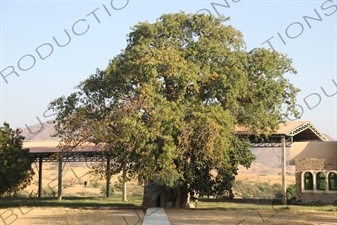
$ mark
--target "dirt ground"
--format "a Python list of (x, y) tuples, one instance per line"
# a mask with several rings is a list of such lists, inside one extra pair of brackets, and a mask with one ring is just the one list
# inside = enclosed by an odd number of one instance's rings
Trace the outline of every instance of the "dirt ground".
[[(172, 225), (206, 225), (211, 224), (224, 225), (269, 224), (274, 225), (278, 224), (295, 225), (318, 225), (328, 224), (330, 225), (337, 224), (337, 216), (336, 212), (298, 211), (294, 211), (284, 210), (280, 211), (270, 210), (248, 210), (204, 209), (185, 209), (165, 208), (165, 211)], [(41, 224), (62, 225), (87, 225), (95, 224), (132, 225), (141, 225), (145, 214), (143, 209), (120, 209), (108, 207), (71, 209), (62, 207), (45, 208), (33, 207), (22, 207), (22, 208), (0, 209), (0, 224), (11, 225)]]
[(141, 225), (144, 217), (144, 211), (141, 209), (124, 209), (102, 208), (98, 209), (84, 208), (80, 209), (60, 208), (42, 208), (36, 207), (32, 208), (22, 207), (24, 208), (2, 209), (0, 211), (0, 225), (24, 225), (31, 224), (38, 225), (42, 224), (47, 225), (90, 225), (94, 224), (105, 225), (109, 224), (118, 225)]
[[(305, 225), (324, 224), (337, 225), (337, 216), (336, 212), (298, 211), (289, 210), (277, 211), (273, 210), (227, 209), (182, 209), (166, 208), (165, 210), (172, 225), (188, 225), (227, 224), (270, 224)], [(141, 209), (121, 209), (100, 207), (96, 209), (91, 208), (41, 207), (23, 207), (19, 208), (0, 209), (0, 225), (52, 224), (65, 225), (107, 224), (120, 225), (141, 225), (144, 217), (144, 211)], [(98, 180), (98, 185), (94, 186), (94, 182), (88, 174), (89, 169), (82, 163), (67, 163), (64, 165), (63, 178), (63, 196), (102, 196), (102, 189), (105, 185), (105, 181)], [(282, 177), (276, 173), (270, 174), (250, 174), (242, 173), (236, 177), (240, 180), (254, 183), (263, 182), (267, 182), (271, 184), (280, 183)], [(43, 188), (47, 190), (52, 186), (55, 191), (57, 188), (57, 163), (43, 163)], [(142, 187), (134, 182), (128, 182), (128, 195), (136, 194), (142, 195)], [(32, 192), (37, 193), (37, 165), (33, 165), (36, 172), (32, 184), (24, 190), (28, 194)], [(295, 180), (292, 174), (287, 177), (287, 184), (293, 184)], [(111, 181), (112, 185), (117, 179), (116, 175)], [(88, 185), (84, 187), (83, 182), (88, 180)]]
[(314, 211), (312, 212), (308, 211), (302, 212), (285, 210), (281, 211), (269, 210), (238, 210), (194, 209), (182, 209), (178, 210), (174, 209), (166, 208), (165, 211), (172, 225), (203, 225), (207, 224), (228, 225), (268, 224), (275, 225), (283, 224), (290, 225), (307, 225), (330, 224), (330, 225), (337, 224), (337, 216), (336, 212), (318, 212)]

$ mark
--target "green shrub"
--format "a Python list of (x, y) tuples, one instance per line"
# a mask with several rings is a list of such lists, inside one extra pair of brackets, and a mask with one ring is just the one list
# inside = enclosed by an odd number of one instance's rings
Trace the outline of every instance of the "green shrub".
[(295, 199), (296, 197), (296, 186), (295, 184), (291, 184), (286, 190), (286, 195), (287, 199)]
[(320, 202), (321, 201), (313, 200), (308, 200), (298, 199), (296, 200), (294, 199), (290, 202), (294, 205), (310, 206), (320, 206), (325, 205)]
[(233, 186), (233, 189), (237, 192), (241, 193), (241, 196), (245, 198), (253, 197), (262, 198), (278, 198), (282, 196), (281, 191), (281, 185), (279, 184), (275, 184), (271, 185), (267, 182), (252, 184), (247, 182), (241, 181), (236, 181)]
[(48, 197), (52, 196), (56, 196), (56, 192), (57, 193), (54, 189), (55, 188), (46, 187), (44, 188), (42, 188), (42, 195)]
[(94, 182), (93, 184), (92, 182), (92, 186), (95, 188), (99, 188), (100, 186), (101, 185), (97, 182)]
[[(106, 185), (101, 185), (101, 194), (104, 196), (106, 196)], [(114, 190), (115, 189), (111, 188), (110, 189), (109, 195), (112, 196), (113, 196), (114, 192)]]
[(276, 198), (281, 198), (282, 196), (282, 185), (280, 183), (276, 183), (272, 185), (272, 189), (274, 194)]
[(143, 197), (143, 194), (141, 193), (132, 193), (131, 196), (134, 197)]
[(19, 191), (18, 191), (14, 193), (13, 192), (13, 197), (29, 197), (29, 193), (30, 194), (27, 190), (21, 190)]
[(86, 192), (80, 191), (82, 192), (76, 192), (76, 196), (77, 195), (84, 197), (82, 196), (87, 196), (88, 194)]

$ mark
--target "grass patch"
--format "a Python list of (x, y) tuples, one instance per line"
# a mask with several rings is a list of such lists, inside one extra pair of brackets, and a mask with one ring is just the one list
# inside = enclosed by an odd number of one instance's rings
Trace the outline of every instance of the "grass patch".
[(90, 185), (94, 188), (99, 188), (101, 185), (97, 182), (95, 182)]
[(282, 200), (277, 198), (273, 199), (263, 199), (245, 198), (240, 199), (235, 199), (229, 200), (231, 199), (226, 200), (222, 199), (198, 199), (197, 208), (200, 209), (216, 209), (237, 210), (241, 209), (248, 210), (273, 210), (280, 211), (284, 210), (307, 211), (331, 211), (331, 206), (329, 205), (302, 206), (300, 205), (288, 205), (286, 206), (282, 205)]
[[(95, 208), (106, 207), (111, 207), (140, 208), (142, 203), (142, 196), (127, 195), (127, 202), (122, 201), (122, 195), (115, 195), (109, 198), (103, 197), (63, 197), (62, 201), (58, 201), (56, 197), (29, 198), (25, 197), (6, 197), (0, 198), (0, 208), (23, 207), (21, 206), (30, 207), (55, 207), (78, 208), (82, 208), (91, 207)], [(331, 211), (331, 205), (304, 206), (300, 205), (289, 205), (285, 206), (281, 204), (281, 199), (255, 199), (251, 198), (233, 199), (214, 199), (202, 198), (198, 199), (197, 208), (200, 209), (213, 209), (236, 210), (242, 209), (249, 210), (286, 210), (305, 211), (309, 210), (320, 211)]]
[(133, 197), (131, 196), (127, 198), (128, 202), (123, 202), (121, 196), (114, 196), (109, 198), (95, 197), (63, 197), (61, 202), (56, 199), (58, 198), (50, 197), (36, 198), (8, 197), (0, 198), (0, 208), (21, 207), (23, 206), (28, 207), (62, 207), (72, 208), (95, 207), (129, 207), (133, 208), (136, 207), (140, 207), (142, 202), (142, 198), (138, 197)]

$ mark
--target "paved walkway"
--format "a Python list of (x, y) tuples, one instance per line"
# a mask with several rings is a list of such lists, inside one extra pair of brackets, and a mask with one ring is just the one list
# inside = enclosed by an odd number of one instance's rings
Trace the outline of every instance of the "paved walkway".
[(144, 219), (142, 225), (171, 225), (171, 223), (169, 221), (163, 208), (148, 208), (144, 217)]

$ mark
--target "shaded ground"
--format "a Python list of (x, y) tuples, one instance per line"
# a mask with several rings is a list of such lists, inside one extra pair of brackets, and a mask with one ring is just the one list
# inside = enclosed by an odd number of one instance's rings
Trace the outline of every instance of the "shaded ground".
[[(165, 211), (172, 225), (203, 225), (214, 224), (221, 225), (229, 224), (233, 225), (260, 224), (308, 225), (321, 224), (337, 224), (337, 216), (335, 212), (300, 211), (282, 210), (255, 210), (239, 209), (235, 210), (217, 209), (185, 209), (165, 208)], [(144, 217), (144, 211), (141, 209), (120, 209), (105, 207), (98, 209), (93, 209), (89, 207), (77, 209), (72, 208), (24, 207), (19, 208), (1, 209), (0, 214), (2, 221), (0, 218), (0, 224), (22, 225), (31, 224), (72, 225), (106, 224), (121, 225), (141, 225)]]
[(118, 207), (131, 208), (140, 207), (143, 198), (137, 197), (129, 197), (127, 202), (121, 201), (122, 197), (120, 196), (112, 196), (114, 197), (105, 198), (87, 197), (89, 198), (81, 197), (63, 197), (62, 201), (58, 201), (56, 197), (29, 198), (25, 197), (8, 197), (0, 198), (0, 208), (6, 208), (22, 206), (29, 207), (41, 207), (39, 208), (48, 207), (75, 208), (94, 207), (98, 208), (111, 207), (117, 208)]
[(5, 210), (0, 210), (0, 224), (13, 225), (23, 225), (32, 224), (37, 225), (41, 224), (62, 225), (87, 225), (98, 224), (103, 225), (107, 224), (122, 225), (141, 225), (144, 217), (144, 211), (141, 209), (120, 209), (102, 208), (98, 210), (94, 210), (89, 208), (85, 209), (56, 208), (41, 208), (37, 207), (33, 208), (29, 207), (18, 208)]
[(184, 209), (178, 210), (171, 208), (166, 208), (165, 211), (172, 225), (195, 225), (218, 224), (216, 225), (225, 224), (249, 225), (254, 224), (272, 224), (301, 225), (328, 224), (337, 224), (337, 214), (334, 212), (301, 211), (279, 210), (278, 211), (272, 210), (252, 210), (240, 209), (236, 210), (214, 209)]

